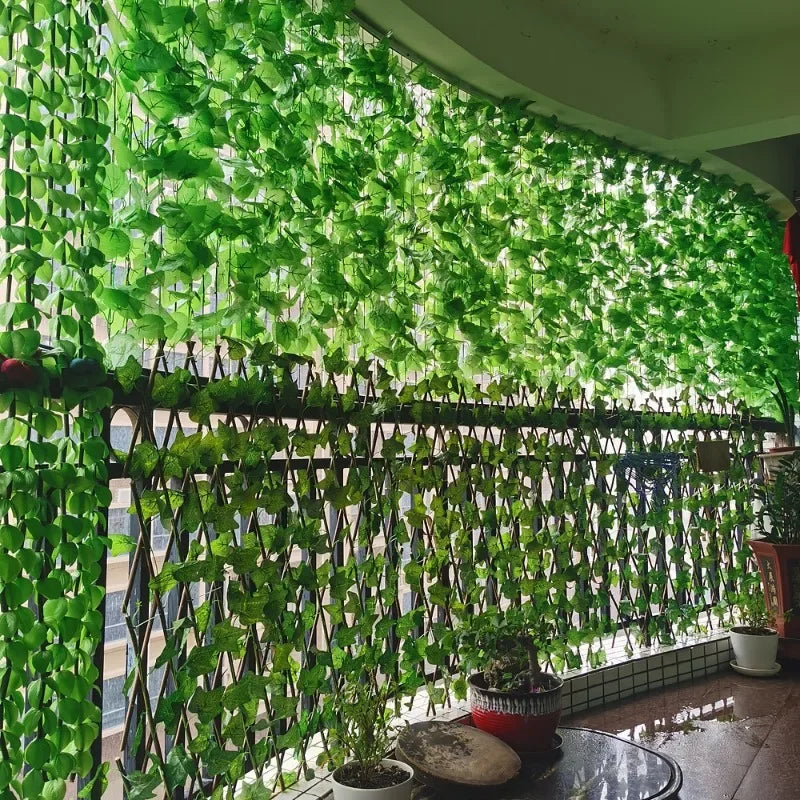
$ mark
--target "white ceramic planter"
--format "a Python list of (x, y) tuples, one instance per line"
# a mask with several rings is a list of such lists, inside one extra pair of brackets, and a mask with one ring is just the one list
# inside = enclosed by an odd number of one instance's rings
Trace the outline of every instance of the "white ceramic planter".
[(398, 767), (406, 772), (408, 776), (404, 782), (393, 786), (377, 789), (367, 789), (351, 787), (340, 783), (335, 779), (339, 770), (334, 771), (332, 775), (333, 793), (334, 800), (410, 800), (413, 784), (414, 773), (412, 767), (402, 762), (392, 759), (384, 759), (381, 763)]
[(771, 631), (771, 635), (760, 635), (743, 632), (743, 628), (732, 628), (729, 635), (737, 664), (745, 669), (762, 670), (770, 670), (775, 665), (778, 645), (778, 631)]

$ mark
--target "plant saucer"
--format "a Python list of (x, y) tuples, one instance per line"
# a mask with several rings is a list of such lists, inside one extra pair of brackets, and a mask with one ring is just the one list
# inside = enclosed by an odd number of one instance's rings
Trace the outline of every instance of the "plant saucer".
[(514, 747), (514, 750), (522, 757), (526, 759), (536, 759), (545, 760), (552, 759), (560, 755), (562, 750), (563, 740), (561, 734), (555, 733), (552, 738), (549, 748), (541, 750), (528, 750), (518, 747)]
[(777, 675), (781, 669), (781, 665), (777, 662), (771, 667), (767, 669), (758, 669), (748, 668), (738, 665), (735, 659), (730, 661), (730, 666), (737, 672), (743, 675), (755, 677), (771, 677)]

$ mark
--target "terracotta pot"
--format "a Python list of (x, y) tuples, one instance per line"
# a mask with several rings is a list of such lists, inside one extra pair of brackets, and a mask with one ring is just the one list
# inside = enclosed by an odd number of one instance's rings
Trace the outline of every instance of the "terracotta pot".
[(708, 440), (706, 441), (698, 441), (696, 445), (696, 452), (698, 468), (704, 472), (718, 472), (728, 470), (730, 466), (730, 443), (726, 440)]
[[(761, 574), (762, 584), (767, 609), (775, 615), (778, 632), (781, 637), (800, 638), (800, 545), (784, 544), (773, 544), (763, 540), (751, 540), (749, 544), (753, 552)], [(792, 610), (791, 619), (786, 620), (785, 615)]]
[(499, 738), (518, 751), (527, 752), (550, 749), (561, 714), (561, 696), (563, 680), (554, 675), (542, 675), (548, 686), (539, 692), (523, 693), (503, 693), (486, 689), (482, 675), (476, 674), (469, 678), (472, 719), (476, 727)]

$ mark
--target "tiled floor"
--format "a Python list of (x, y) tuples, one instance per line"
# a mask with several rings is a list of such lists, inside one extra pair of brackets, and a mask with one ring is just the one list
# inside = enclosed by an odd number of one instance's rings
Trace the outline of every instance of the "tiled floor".
[(602, 709), (584, 712), (562, 720), (563, 725), (591, 727), (615, 733), (672, 756), (681, 766), (685, 778), (680, 800), (799, 800), (800, 794), (800, 672), (789, 672), (772, 679), (745, 678), (730, 671), (715, 676), (661, 690)]

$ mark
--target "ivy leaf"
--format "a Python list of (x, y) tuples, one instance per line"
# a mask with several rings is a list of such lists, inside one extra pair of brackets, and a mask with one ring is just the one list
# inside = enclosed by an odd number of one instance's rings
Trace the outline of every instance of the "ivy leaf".
[(161, 782), (161, 777), (156, 766), (154, 766), (146, 773), (139, 771), (128, 774), (124, 780), (128, 800), (149, 800), (155, 796), (155, 790)]
[[(100, 239), (100, 247), (104, 254), (110, 259), (114, 259), (124, 257), (129, 253), (131, 246), (131, 240), (127, 233), (123, 230), (118, 228), (110, 228), (102, 232)], [(121, 290), (106, 289), (106, 293), (120, 292)]]
[(291, 320), (279, 320), (275, 326), (275, 339), (278, 344), (285, 349), (291, 349), (297, 339), (298, 331), (296, 323)]
[(130, 392), (135, 386), (142, 373), (142, 369), (137, 359), (130, 354), (124, 364), (115, 370), (115, 375), (117, 380), (124, 392)]
[(149, 341), (153, 341), (165, 337), (166, 325), (165, 321), (160, 315), (154, 314), (144, 314), (136, 320), (135, 329), (136, 333), (143, 339)]
[(190, 756), (186, 752), (184, 748), (179, 745), (175, 745), (170, 750), (165, 763), (165, 773), (168, 791), (173, 792), (177, 789), (183, 786), (189, 776), (195, 773), (194, 764)]
[(143, 92), (140, 99), (143, 106), (152, 117), (157, 121), (163, 123), (169, 123), (183, 111), (183, 104), (174, 97), (165, 92), (157, 90), (148, 90)]
[(136, 362), (141, 357), (142, 351), (141, 343), (128, 333), (119, 333), (112, 336), (106, 344), (105, 349), (107, 359), (111, 367), (118, 369), (128, 363), (131, 359)]
[(133, 552), (136, 548), (137, 543), (133, 538), (127, 535), (119, 534), (110, 534), (109, 538), (111, 542), (111, 556), (114, 557), (128, 553)]
[(111, 135), (110, 140), (113, 151), (116, 164), (123, 170), (131, 169), (137, 167), (139, 163), (137, 158), (125, 142), (119, 136)]

